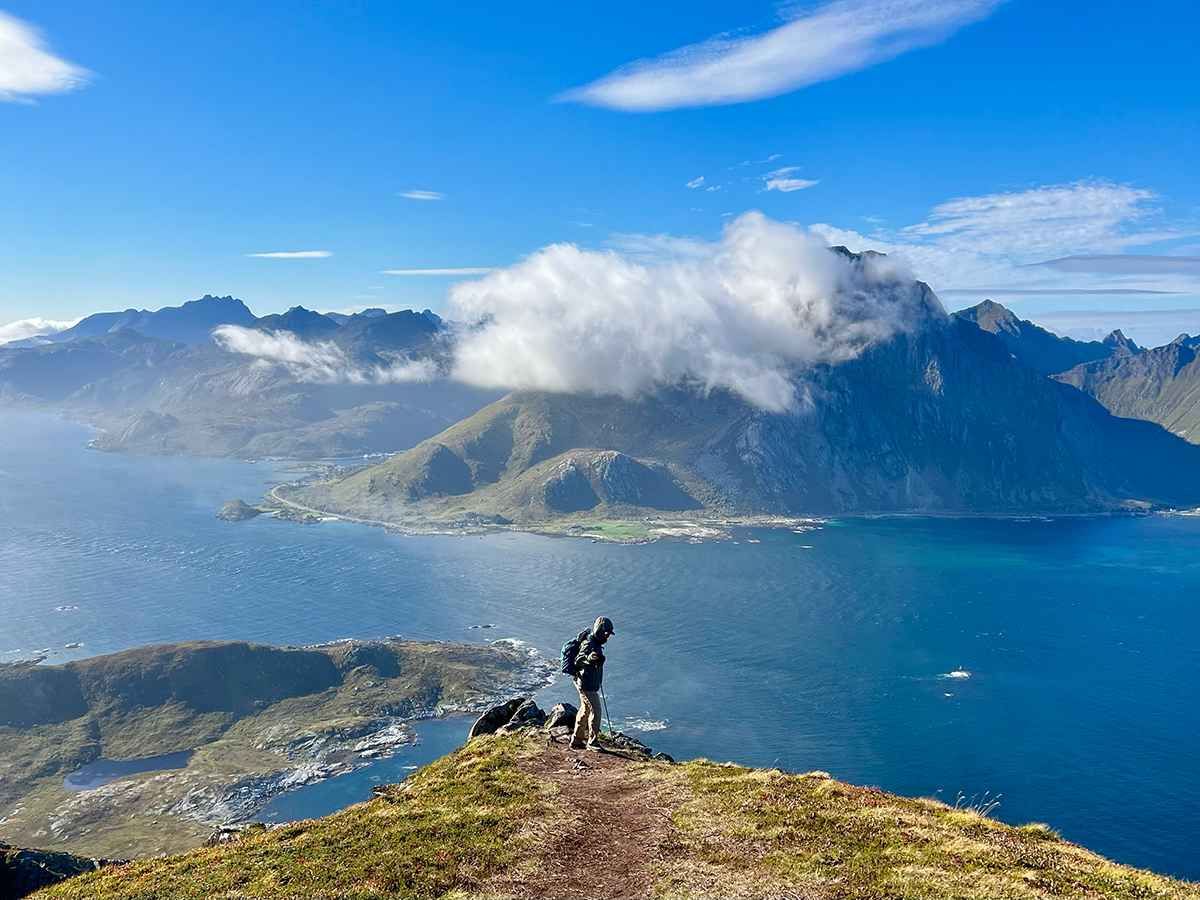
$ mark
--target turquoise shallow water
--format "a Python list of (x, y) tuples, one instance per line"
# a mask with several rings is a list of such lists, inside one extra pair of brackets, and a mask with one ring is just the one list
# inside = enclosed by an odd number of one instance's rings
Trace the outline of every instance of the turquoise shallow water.
[[(1167, 518), (1030, 521), (903, 519), (840, 521), (816, 532), (742, 531), (737, 543), (619, 546), (515, 534), (483, 538), (407, 538), (340, 522), (305, 527), (261, 518), (231, 526), (212, 517), (228, 497), (258, 498), (271, 467), (223, 460), (144, 459), (85, 452), (88, 429), (44, 415), (0, 411), (0, 660), (51, 647), (56, 662), (153, 642), (205, 638), (304, 645), (344, 637), (404, 636), (473, 641), (515, 636), (549, 654), (599, 613), (615, 620), (605, 691), (616, 724), (646, 728), (645, 741), (678, 757), (703, 756), (795, 770), (823, 769), (840, 778), (910, 795), (1003, 795), (995, 815), (1006, 822), (1046, 821), (1070, 839), (1123, 862), (1200, 880), (1200, 823), (1195, 812), (1200, 767), (1200, 519)], [(318, 814), (343, 801), (312, 792), (311, 809), (278, 807), (279, 815)], [(342, 796), (368, 792), (374, 766), (343, 778), (365, 780)], [(545, 704), (570, 697), (570, 686), (559, 682), (542, 693)], [(944, 677), (961, 668), (970, 678)]]

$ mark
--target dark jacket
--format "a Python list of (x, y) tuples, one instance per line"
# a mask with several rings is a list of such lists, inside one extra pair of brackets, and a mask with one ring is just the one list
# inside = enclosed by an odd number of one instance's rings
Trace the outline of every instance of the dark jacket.
[[(579, 651), (576, 657), (576, 682), (580, 690), (592, 692), (598, 691), (601, 687), (603, 675), (603, 666), (605, 659), (602, 646), (594, 634), (588, 634), (581, 643)], [(593, 653), (597, 654), (599, 660), (589, 661), (588, 657)]]

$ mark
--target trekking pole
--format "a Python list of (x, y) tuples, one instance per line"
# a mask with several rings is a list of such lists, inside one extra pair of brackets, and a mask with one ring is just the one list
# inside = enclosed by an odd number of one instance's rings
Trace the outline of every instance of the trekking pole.
[(605, 712), (605, 716), (608, 722), (610, 737), (613, 733), (613, 729), (607, 706), (606, 698), (602, 685), (600, 690)]

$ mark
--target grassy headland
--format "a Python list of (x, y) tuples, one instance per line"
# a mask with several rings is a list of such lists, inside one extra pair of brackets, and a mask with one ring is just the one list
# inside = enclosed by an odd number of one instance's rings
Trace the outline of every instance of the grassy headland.
[[(56, 666), (13, 664), (0, 665), (0, 839), (16, 846), (40, 846), (92, 856), (127, 858), (197, 848), (219, 823), (252, 817), (262, 803), (281, 790), (354, 768), (365, 757), (411, 739), (406, 720), (443, 711), (473, 710), (538, 678), (525, 654), (504, 647), (394, 641), (348, 642), (307, 649), (270, 647), (230, 642), (202, 642), (152, 646)], [(186, 768), (129, 775), (87, 791), (67, 791), (62, 779), (95, 759), (134, 760), (194, 749)]]
[(36, 896), (69, 898), (246, 897), (467, 897), (656, 896), (683, 897), (1200, 897), (1200, 886), (1119, 865), (1063, 840), (1043, 824), (1014, 827), (933, 800), (904, 798), (835, 781), (822, 772), (794, 775), (697, 760), (679, 766), (620, 753), (575, 754), (548, 743), (543, 732), (479, 738), (373, 799), (332, 816), (249, 834), (235, 843), (85, 874), (62, 882)]

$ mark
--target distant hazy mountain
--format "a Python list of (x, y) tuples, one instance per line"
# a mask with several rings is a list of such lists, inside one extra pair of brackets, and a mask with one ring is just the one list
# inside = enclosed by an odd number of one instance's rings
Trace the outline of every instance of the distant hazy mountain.
[(122, 312), (100, 313), (89, 316), (70, 328), (49, 336), (50, 341), (58, 343), (125, 330), (135, 331), (143, 335), (181, 342), (191, 345), (203, 344), (211, 339), (213, 330), (219, 325), (228, 324), (250, 326), (256, 321), (255, 317), (242, 301), (229, 296), (221, 297), (206, 295), (200, 299), (186, 302), (178, 307), (165, 307), (155, 312), (129, 309)]
[(738, 512), (835, 513), (899, 511), (1090, 511), (1148, 504), (1200, 504), (1200, 451), (1151, 423), (1113, 417), (1089, 396), (1016, 363), (1004, 341), (964, 318), (932, 315), (924, 329), (875, 344), (851, 362), (816, 367), (804, 377), (813, 405), (789, 414), (768, 414), (729, 394), (669, 390), (641, 400), (528, 392), (514, 393), (408, 451), (338, 482), (302, 489), (302, 503), (376, 519), (399, 520), (409, 516), (456, 519), (466, 514), (528, 522), (586, 510), (595, 515), (629, 516), (649, 511), (706, 507)]
[(1122, 355), (1077, 366), (1054, 377), (1093, 396), (1115, 415), (1152, 421), (1194, 444), (1200, 444), (1200, 360), (1197, 356), (1200, 338), (1181, 335), (1169, 344), (1134, 355)]
[(1022, 320), (1002, 305), (988, 299), (976, 306), (954, 314), (997, 336), (1017, 361), (1046, 375), (1058, 374), (1085, 362), (1110, 358), (1116, 355), (1128, 355), (1140, 353), (1142, 349), (1116, 329), (1100, 342), (1082, 342), (1056, 335), (1026, 320)]
[(0, 404), (57, 410), (106, 429), (93, 445), (99, 449), (154, 455), (316, 458), (345, 457), (407, 449), (501, 396), (452, 383), (391, 383), (375, 374), (392, 366), (442, 352), (435, 319), (411, 311), (347, 317), (345, 323), (316, 331), (310, 326), (326, 317), (297, 308), (284, 315), (255, 320), (274, 332), (302, 329), (304, 338), (336, 343), (346, 365), (356, 369), (358, 380), (315, 379), (278, 361), (232, 352), (212, 341), (194, 347), (125, 330), (36, 347), (0, 349)]
[(323, 338), (340, 327), (341, 322), (332, 317), (308, 310), (301, 306), (295, 306), (283, 313), (264, 316), (259, 318), (252, 323), (255, 328), (268, 331), (288, 331), (304, 339)]

